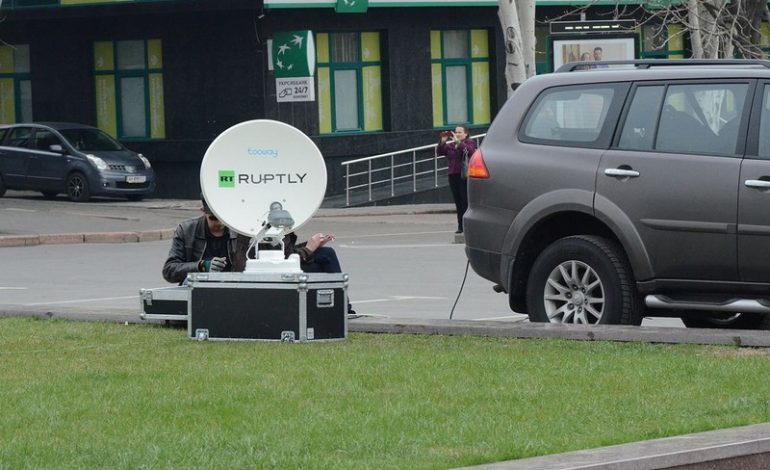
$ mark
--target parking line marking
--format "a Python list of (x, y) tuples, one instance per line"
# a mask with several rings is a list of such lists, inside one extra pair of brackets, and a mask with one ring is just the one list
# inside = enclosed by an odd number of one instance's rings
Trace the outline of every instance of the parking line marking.
[(0, 286), (0, 290), (26, 290), (29, 288), (25, 287), (8, 287)]
[(443, 247), (449, 247), (453, 246), (464, 247), (466, 246), (463, 244), (447, 243), (441, 244), (411, 244), (389, 245), (359, 245), (345, 244), (341, 244), (338, 246), (342, 248), (359, 249), (384, 249), (407, 248), (420, 248)]
[(495, 317), (477, 318), (471, 320), (474, 321), (498, 320), (513, 319), (519, 321), (523, 321), (529, 318), (525, 315), (521, 315), (517, 314), (515, 315), (511, 315)]
[(138, 303), (139, 299), (139, 294), (133, 296), (113, 297), (104, 298), (86, 299), (80, 299), (64, 301), (56, 301), (39, 303), (23, 304), (25, 306), (43, 306), (47, 305), (70, 304), (84, 303), (117, 300), (136, 299)]
[(365, 238), (382, 237), (397, 236), (420, 235), (443, 234), (450, 233), (454, 233), (451, 231), (427, 231), (423, 232), (415, 232), (393, 233), (371, 234), (354, 236), (338, 237), (338, 239), (353, 238)]
[(392, 297), (376, 299), (360, 300), (355, 300), (351, 302), (354, 305), (372, 303), (390, 302), (394, 301), (411, 300), (446, 300), (446, 297), (439, 297), (417, 296), (392, 296)]

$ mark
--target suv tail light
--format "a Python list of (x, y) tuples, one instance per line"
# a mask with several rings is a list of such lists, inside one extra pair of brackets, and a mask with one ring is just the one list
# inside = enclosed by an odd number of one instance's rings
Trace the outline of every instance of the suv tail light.
[(468, 166), (468, 177), (472, 178), (483, 179), (488, 179), (490, 175), (488, 170), (484, 162), (482, 154), (480, 149), (477, 149), (474, 153), (470, 159)]

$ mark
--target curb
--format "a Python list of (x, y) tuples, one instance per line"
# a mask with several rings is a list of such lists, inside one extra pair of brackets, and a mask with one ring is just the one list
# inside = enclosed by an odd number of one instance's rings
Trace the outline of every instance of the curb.
[(770, 461), (770, 424), (759, 424), (748, 426), (696, 433), (619, 445), (516, 460), (506, 461), (464, 468), (478, 470), (569, 470), (580, 469), (604, 470), (615, 469), (620, 470), (685, 469), (739, 469), (744, 470), (765, 469)]
[(352, 332), (404, 334), (451, 335), (464, 335), (521, 338), (525, 339), (540, 338), (592, 341), (642, 342), (653, 343), (719, 345), (743, 347), (770, 347), (770, 336), (764, 330), (725, 330), (690, 328), (684, 329), (660, 327), (645, 327), (621, 325), (593, 325), (589, 326), (542, 323), (535, 323), (462, 320), (422, 320), (399, 318), (391, 318), (383, 319), (363, 316), (348, 322), (348, 330)]
[(134, 232), (99, 232), (31, 235), (22, 235), (0, 236), (0, 247), (14, 247), (33, 246), (47, 244), (68, 244), (91, 243), (122, 243), (155, 241), (169, 239), (173, 238), (175, 229), (163, 229)]

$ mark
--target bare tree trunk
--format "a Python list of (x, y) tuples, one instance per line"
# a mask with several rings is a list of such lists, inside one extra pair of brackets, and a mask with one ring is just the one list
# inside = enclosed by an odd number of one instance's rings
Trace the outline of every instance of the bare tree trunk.
[[(724, 0), (707, 0), (699, 2), (698, 11), (700, 18), (700, 22), (704, 31), (702, 35), (702, 42), (704, 53), (704, 58), (711, 59), (715, 59), (719, 58), (720, 42), (719, 26), (717, 20), (720, 15), (718, 12), (723, 8)], [(706, 6), (710, 6), (713, 8), (707, 9)]]
[(700, 21), (700, 17), (698, 13), (698, 8), (699, 0), (688, 0), (688, 13), (690, 33), (692, 52), (692, 57), (698, 59), (703, 58), (704, 54), (701, 30)]
[(522, 44), (527, 78), (534, 76), (536, 73), (536, 59), (535, 50), (536, 46), (535, 25), (535, 0), (525, 1), (518, 0), (519, 10), (519, 17), (521, 26)]
[(503, 32), (506, 57), (505, 75), (507, 87), (507, 95), (511, 96), (514, 90), (529, 77), (535, 74), (535, 36), (534, 32), (535, 0), (499, 0), (499, 7), (498, 14)]

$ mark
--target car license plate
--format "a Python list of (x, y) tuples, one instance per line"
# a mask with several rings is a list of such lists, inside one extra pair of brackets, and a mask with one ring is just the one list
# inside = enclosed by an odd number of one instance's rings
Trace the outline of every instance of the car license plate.
[(142, 175), (133, 175), (129, 176), (126, 176), (126, 182), (129, 183), (144, 183), (146, 180), (146, 176)]

